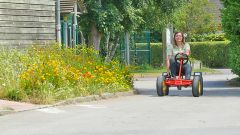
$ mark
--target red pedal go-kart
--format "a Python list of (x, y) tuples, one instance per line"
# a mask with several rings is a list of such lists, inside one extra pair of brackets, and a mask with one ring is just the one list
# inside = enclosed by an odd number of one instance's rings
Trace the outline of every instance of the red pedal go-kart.
[(175, 55), (175, 60), (176, 64), (179, 64), (179, 71), (176, 73), (179, 75), (175, 77), (175, 78), (165, 72), (162, 75), (162, 76), (157, 77), (156, 88), (157, 86), (157, 92), (158, 96), (165, 96), (169, 94), (169, 87), (177, 87), (179, 91), (183, 87), (193, 86), (192, 87), (192, 94), (194, 97), (198, 97), (203, 95), (203, 81), (202, 72), (194, 72), (192, 80), (188, 80), (184, 79), (184, 75), (183, 68), (182, 70), (183, 65), (187, 64), (189, 60), (188, 55), (181, 53), (179, 53)]

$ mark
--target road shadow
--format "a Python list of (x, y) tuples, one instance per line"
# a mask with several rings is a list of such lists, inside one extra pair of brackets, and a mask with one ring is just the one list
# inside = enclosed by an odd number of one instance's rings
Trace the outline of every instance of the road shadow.
[[(226, 82), (228, 81), (205, 81), (204, 84), (204, 92), (203, 96), (208, 97), (240, 97), (240, 87), (232, 87), (227, 85)], [(177, 88), (175, 87), (171, 87), (169, 90), (169, 95), (167, 96), (189, 97), (193, 96), (192, 95), (192, 87), (184, 88), (181, 89), (183, 90), (177, 90)], [(137, 90), (139, 95), (144, 95), (154, 97), (158, 97), (156, 89), (156, 88), (151, 87), (153, 88), (139, 88), (135, 90)]]
[(217, 88), (228, 87), (226, 83), (228, 82), (226, 81), (204, 81), (204, 87), (207, 88)]

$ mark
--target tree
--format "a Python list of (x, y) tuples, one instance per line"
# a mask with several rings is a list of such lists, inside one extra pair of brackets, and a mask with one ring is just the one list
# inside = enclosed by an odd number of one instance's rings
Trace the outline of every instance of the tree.
[(160, 31), (168, 25), (173, 23), (173, 17), (176, 11), (177, 11), (188, 1), (186, 0), (150, 0), (146, 2), (142, 9), (144, 22), (141, 26), (140, 29), (146, 29), (156, 31)]
[(85, 25), (84, 27), (90, 34), (88, 36), (88, 45), (91, 46), (93, 45), (94, 49), (99, 50), (100, 48), (100, 43), (103, 33), (98, 27), (102, 26), (103, 25), (102, 20), (104, 19), (105, 15), (102, 9), (102, 4), (101, 0), (85, 0), (86, 10), (87, 8), (87, 13), (84, 14), (79, 21)]
[(187, 33), (191, 35), (196, 34), (201, 34), (213, 32), (216, 30), (217, 23), (216, 25), (214, 21), (213, 15), (211, 12), (212, 9), (216, 7), (211, 6), (208, 0), (190, 0), (192, 1), (188, 2), (175, 12), (174, 17), (174, 26), (177, 31), (181, 31), (185, 33)]
[(89, 45), (93, 45), (96, 50), (100, 51), (100, 46), (101, 40), (104, 36), (105, 42), (105, 50), (107, 53), (106, 60), (109, 61), (113, 56), (116, 50), (120, 36), (120, 33), (123, 33), (127, 31), (130, 31), (136, 28), (142, 21), (141, 14), (141, 10), (138, 9), (131, 0), (103, 0), (105, 1), (97, 0), (85, 0), (85, 2), (87, 9), (87, 13), (81, 16), (80, 20), (80, 24), (84, 29), (84, 31), (86, 31), (90, 33), (88, 37), (89, 41), (88, 43)]
[(87, 9), (87, 13), (83, 14), (80, 18), (79, 22), (83, 30), (91, 34), (88, 34), (88, 44), (93, 45), (96, 50), (100, 51), (100, 43), (103, 43), (103, 49), (106, 55), (105, 60), (110, 61), (114, 55), (117, 47), (118, 47), (119, 43), (120, 36), (124, 33), (139, 30), (140, 31), (148, 29), (156, 30), (160, 30), (167, 24), (172, 20), (171, 14), (173, 13), (174, 9), (177, 9), (179, 5), (182, 1), (187, 1), (185, 0), (120, 0), (122, 1), (116, 0), (84, 0)]
[(224, 31), (229, 39), (231, 40), (230, 47), (230, 67), (231, 67), (233, 72), (240, 76), (240, 54), (240, 5), (239, 0), (225, 0), (223, 1), (224, 5), (224, 9), (222, 11), (222, 23)]

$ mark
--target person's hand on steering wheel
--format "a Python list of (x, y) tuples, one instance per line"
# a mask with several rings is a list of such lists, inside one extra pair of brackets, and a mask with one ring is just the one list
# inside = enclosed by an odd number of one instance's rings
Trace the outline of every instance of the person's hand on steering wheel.
[(183, 53), (179, 53), (175, 55), (175, 63), (176, 61), (179, 65), (180, 64), (180, 60), (182, 60), (183, 64), (182, 62), (183, 65), (187, 64), (189, 59), (187, 54)]
[(170, 77), (170, 70), (171, 69), (167, 68), (167, 77)]

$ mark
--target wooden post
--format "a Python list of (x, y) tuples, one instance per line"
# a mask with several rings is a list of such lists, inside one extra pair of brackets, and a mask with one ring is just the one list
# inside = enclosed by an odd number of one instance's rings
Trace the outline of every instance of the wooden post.
[(73, 22), (74, 20), (73, 25), (73, 46), (75, 49), (77, 42), (76, 43), (77, 40), (77, 0), (74, 4), (74, 15)]
[(57, 41), (60, 45), (61, 43), (61, 27), (60, 12), (60, 0), (56, 0), (56, 27)]
[(166, 53), (168, 47), (171, 47), (173, 43), (173, 27), (172, 25), (168, 25), (163, 31), (162, 37), (163, 43), (163, 53), (162, 51), (163, 55), (163, 66), (166, 66), (167, 55), (167, 51)]

